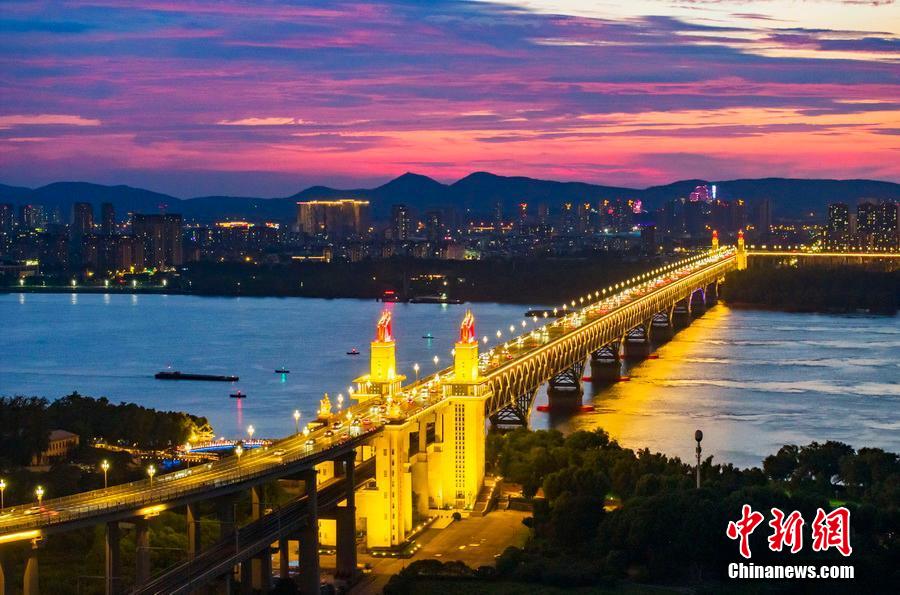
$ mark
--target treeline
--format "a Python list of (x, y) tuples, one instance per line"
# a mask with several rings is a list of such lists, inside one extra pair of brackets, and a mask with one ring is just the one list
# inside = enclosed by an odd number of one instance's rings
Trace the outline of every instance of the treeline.
[(122, 443), (143, 448), (158, 448), (185, 443), (191, 436), (211, 432), (208, 421), (204, 418), (181, 412), (155, 410), (130, 403), (114, 404), (104, 397), (93, 398), (74, 393), (51, 402), (44, 398), (16, 396), (12, 397), (0, 397), (0, 467), (28, 465), (33, 457), (47, 448), (49, 435), (52, 430), (63, 429), (79, 435), (82, 444), (86, 445), (99, 438), (111, 444)]
[(847, 312), (866, 311), (882, 314), (895, 314), (900, 306), (900, 271), (888, 272), (873, 271), (857, 267), (814, 267), (793, 268), (781, 267), (756, 267), (730, 273), (722, 289), (722, 297), (726, 303), (754, 305), (798, 312)]
[(288, 265), (225, 263), (192, 263), (186, 267), (181, 288), (188, 293), (215, 295), (297, 296), (328, 298), (380, 298), (385, 290), (392, 290), (405, 297), (445, 293), (452, 299), (530, 304), (554, 304), (628, 278), (657, 265), (650, 261), (628, 261), (619, 256), (598, 255), (584, 258), (527, 258), (466, 261), (426, 260), (406, 258), (364, 261), (353, 263), (299, 263)]
[[(767, 539), (772, 530), (764, 521), (750, 537), (753, 564), (854, 564), (857, 578), (849, 584), (855, 592), (896, 592), (900, 584), (900, 465), (896, 454), (873, 448), (854, 449), (839, 442), (785, 447), (764, 461), (763, 468), (739, 469), (729, 464), (713, 464), (711, 456), (701, 464), (702, 488), (695, 488), (694, 467), (672, 457), (622, 448), (603, 431), (577, 432), (565, 438), (559, 432), (518, 430), (505, 435), (491, 435), (488, 456), (494, 470), (508, 481), (522, 484), (526, 496), (541, 495), (534, 499), (534, 514), (526, 522), (534, 531), (525, 548), (508, 548), (493, 567), (462, 571), (458, 565), (436, 569), (434, 561), (413, 564), (389, 583), (386, 594), (417, 592), (417, 582), (443, 576), (559, 587), (614, 586), (622, 579), (641, 583), (693, 585), (714, 593), (726, 584), (728, 563), (741, 561), (737, 542), (726, 538), (727, 522), (740, 520), (743, 503), (770, 518), (773, 506), (786, 512), (800, 511), (806, 521), (803, 551), (794, 554), (770, 552)], [(846, 559), (833, 550), (813, 553), (808, 533), (818, 507), (828, 512), (842, 504), (850, 510), (852, 557)], [(818, 581), (817, 590), (831, 585)], [(780, 588), (797, 588), (785, 582)]]

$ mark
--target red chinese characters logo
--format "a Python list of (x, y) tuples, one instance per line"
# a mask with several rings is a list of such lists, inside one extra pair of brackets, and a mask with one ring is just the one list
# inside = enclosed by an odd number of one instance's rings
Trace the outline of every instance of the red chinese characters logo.
[(844, 507), (840, 507), (827, 514), (820, 507), (817, 511), (816, 517), (812, 524), (812, 546), (814, 551), (824, 551), (832, 547), (836, 548), (843, 556), (849, 556), (852, 551), (849, 539), (850, 517), (849, 510)]
[(749, 505), (745, 504), (742, 508), (742, 518), (738, 521), (730, 521), (728, 525), (726, 533), (730, 539), (740, 539), (740, 552), (743, 557), (749, 559), (751, 555), (749, 544), (749, 536), (764, 519), (763, 513), (753, 511)]
[[(815, 519), (811, 525), (813, 551), (819, 552), (834, 548), (847, 557), (853, 552), (850, 543), (850, 511), (843, 506), (826, 514), (822, 509), (818, 509)], [(782, 552), (784, 548), (790, 548), (790, 553), (797, 553), (803, 549), (803, 527), (805, 522), (799, 510), (786, 514), (778, 508), (771, 508), (772, 518), (768, 524), (773, 530), (767, 539), (770, 551)], [(726, 535), (731, 539), (739, 540), (739, 551), (743, 557), (749, 559), (751, 555), (749, 540), (751, 534), (764, 521), (764, 515), (745, 504), (742, 508), (741, 519), (727, 523)]]
[(803, 541), (802, 528), (805, 522), (800, 512), (795, 510), (791, 514), (786, 516), (780, 509), (775, 508), (771, 509), (773, 517), (769, 524), (773, 530), (772, 534), (768, 538), (769, 547), (771, 551), (782, 551), (782, 547), (790, 547), (791, 553), (797, 553), (802, 549)]

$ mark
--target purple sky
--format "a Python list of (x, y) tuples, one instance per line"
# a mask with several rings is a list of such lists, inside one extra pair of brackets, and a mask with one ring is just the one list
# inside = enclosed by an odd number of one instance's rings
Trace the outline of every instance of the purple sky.
[(184, 196), (206, 194), (287, 195), (316, 182), (347, 187), (377, 184), (409, 170), (450, 182), (473, 171), (639, 186), (695, 177), (714, 179), (772, 176), (900, 179), (900, 6), (893, 1), (785, 0), (635, 0), (629, 2), (525, 0), (500, 2), (435, 0), (430, 2), (129, 0), (46, 2), (5, 0), (0, 21), (0, 183), (34, 186), (60, 180), (126, 183)]

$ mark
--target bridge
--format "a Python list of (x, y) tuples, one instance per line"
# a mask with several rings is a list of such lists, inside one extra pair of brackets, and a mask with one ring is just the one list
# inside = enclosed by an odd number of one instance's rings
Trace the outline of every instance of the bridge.
[[(235, 456), (131, 483), (7, 509), (0, 516), (0, 547), (28, 547), (23, 584), (26, 595), (38, 593), (40, 545), (57, 533), (103, 524), (106, 529), (105, 592), (162, 593), (191, 592), (209, 584), (230, 592), (239, 576), (242, 592), (268, 591), (274, 551), (279, 555), (281, 576), (287, 576), (290, 542), (298, 542), (301, 590), (317, 594), (319, 586), (318, 551), (322, 541), (334, 542), (338, 576), (349, 579), (356, 573), (356, 528), (364, 526), (368, 551), (391, 556), (405, 549), (424, 520), (456, 511), (468, 513), (475, 509), (484, 481), (486, 427), (527, 426), (538, 389), (547, 383), (550, 407), (579, 408), (582, 395), (581, 381), (588, 361), (591, 376), (599, 381), (619, 378), (622, 359), (648, 357), (652, 343), (665, 340), (717, 301), (719, 287), (730, 270), (746, 268), (749, 253), (740, 235), (736, 247), (720, 247), (714, 234), (713, 248), (584, 295), (509, 328), (508, 337), (498, 330), (493, 346), (482, 353), (492, 338), (477, 336), (474, 316), (467, 311), (453, 353), (453, 365), (412, 383), (397, 371), (391, 314), (384, 312), (371, 345), (369, 373), (354, 380), (351, 406), (335, 412), (326, 394), (315, 421), (296, 434), (254, 450), (235, 449)], [(149, 520), (167, 510), (184, 511), (188, 543), (185, 562), (153, 574), (150, 565)], [(278, 480), (304, 488), (288, 505), (266, 512), (261, 487)], [(199, 535), (198, 504), (214, 501), (220, 538), (203, 549)], [(121, 566), (120, 537), (122, 529), (135, 531), (137, 547), (134, 584), (125, 584)], [(240, 527), (234, 512), (240, 495), (250, 492), (250, 523)], [(5, 580), (0, 566), (0, 594)]]

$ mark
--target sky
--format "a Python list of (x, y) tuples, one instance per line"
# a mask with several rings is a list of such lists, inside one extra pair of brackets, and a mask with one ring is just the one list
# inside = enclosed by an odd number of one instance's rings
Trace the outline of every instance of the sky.
[(108, 0), (64, 1), (2, 0), (0, 11), (0, 183), (33, 187), (64, 179), (137, 186), (185, 197), (212, 194), (283, 197), (315, 183), (347, 188), (374, 186), (410, 170), (449, 183), (474, 171), (640, 187), (689, 178), (716, 180), (773, 176), (877, 179), (900, 182), (900, 0), (494, 0), (364, 1)]

